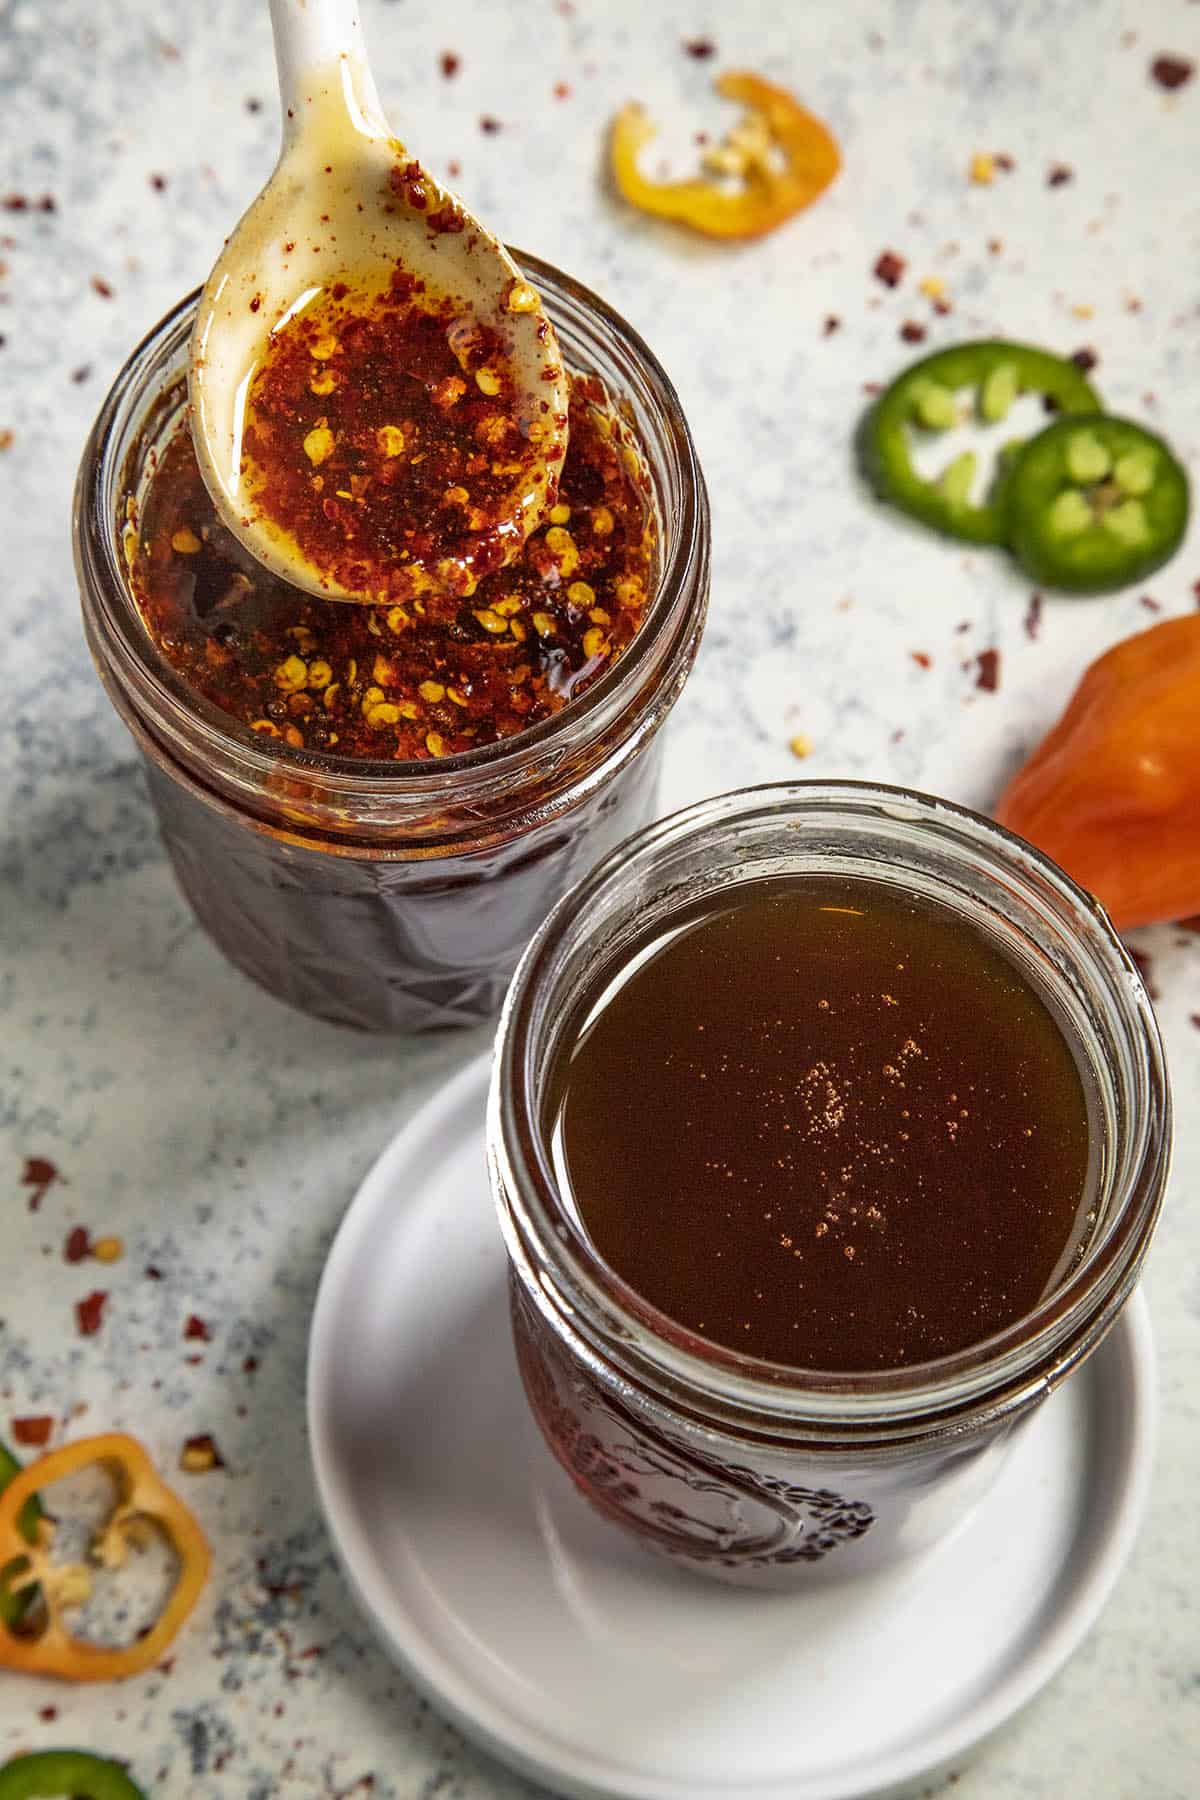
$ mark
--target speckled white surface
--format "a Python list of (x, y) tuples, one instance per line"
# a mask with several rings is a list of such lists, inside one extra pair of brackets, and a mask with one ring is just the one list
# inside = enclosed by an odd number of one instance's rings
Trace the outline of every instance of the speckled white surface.
[[(66, 526), (74, 464), (92, 412), (129, 347), (207, 268), (224, 232), (270, 168), (276, 133), (265, 7), (236, 0), (0, 0), (0, 193), (30, 196), (31, 208), (0, 213), (0, 486), (5, 567), (0, 705), (0, 1184), (7, 1222), (0, 1308), (0, 1435), (22, 1414), (52, 1413), (59, 1431), (132, 1427), (170, 1467), (186, 1435), (213, 1432), (228, 1466), (187, 1486), (217, 1548), (217, 1574), (169, 1669), (119, 1690), (77, 1691), (0, 1676), (0, 1758), (20, 1746), (76, 1742), (125, 1754), (150, 1793), (218, 1800), (297, 1795), (512, 1800), (530, 1790), (459, 1741), (391, 1671), (349, 1605), (318, 1518), (302, 1432), (306, 1323), (326, 1245), (360, 1177), (397, 1125), (486, 1035), (417, 1045), (365, 1042), (296, 1019), (227, 968), (194, 927), (167, 874), (130, 744), (102, 696), (81, 642)], [(1147, 74), (1156, 54), (1200, 55), (1200, 9), (1181, 0), (744, 1), (736, 8), (626, 0), (498, 7), (476, 0), (365, 0), (380, 85), (398, 127), (492, 224), (596, 286), (644, 331), (678, 382), (714, 494), (713, 615), (696, 674), (671, 726), (666, 804), (739, 782), (795, 777), (791, 734), (813, 739), (804, 773), (899, 779), (985, 807), (1096, 649), (1152, 621), (1143, 591), (1168, 614), (1194, 606), (1198, 536), (1144, 589), (1093, 602), (1047, 601), (1038, 638), (1025, 632), (1028, 588), (1003, 561), (911, 532), (866, 500), (848, 458), (865, 381), (885, 379), (914, 352), (897, 335), (905, 319), (929, 326), (928, 346), (994, 330), (1101, 356), (1095, 377), (1111, 407), (1151, 419), (1198, 471), (1196, 256), (1200, 246), (1200, 78), (1168, 97)], [(1179, 1800), (1194, 1793), (1200, 1749), (1200, 1401), (1200, 1123), (1200, 938), (1166, 928), (1137, 935), (1152, 964), (1180, 1107), (1176, 1176), (1147, 1279), (1161, 1357), (1163, 1433), (1150, 1513), (1134, 1558), (1097, 1631), (1048, 1693), (958, 1778), (960, 1800)], [(603, 121), (630, 94), (691, 108), (710, 125), (709, 64), (684, 53), (683, 39), (714, 38), (721, 66), (755, 66), (784, 80), (831, 121), (845, 148), (845, 174), (818, 207), (761, 245), (712, 247), (620, 210), (598, 179)], [(61, 1247), (72, 1224), (124, 1237), (123, 1262), (66, 1266)], [(26, 1156), (49, 1156), (64, 1174), (33, 1213), (20, 1178)], [(987, 188), (967, 183), (967, 161), (979, 149), (1008, 151), (1017, 167)], [(78, 1338), (73, 1304), (94, 1286), (111, 1293), (101, 1333)], [(870, 274), (889, 246), (909, 264), (895, 292)], [(955, 309), (936, 318), (916, 281), (943, 276)], [(999, 691), (977, 690), (975, 655), (1000, 650)], [(190, 1313), (211, 1326), (211, 1342), (184, 1341)], [(1055, 162), (1072, 165), (1073, 181), (1047, 186)], [(453, 79), (439, 72), (443, 50), (463, 59)]]

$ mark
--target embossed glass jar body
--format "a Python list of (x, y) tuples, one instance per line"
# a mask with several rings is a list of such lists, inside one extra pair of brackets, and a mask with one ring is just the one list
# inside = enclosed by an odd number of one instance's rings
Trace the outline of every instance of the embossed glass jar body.
[(193, 692), (154, 646), (129, 591), (121, 547), (127, 500), (138, 501), (158, 453), (184, 417), (183, 377), (195, 296), (187, 298), (135, 351), (103, 405), (84, 453), (76, 495), (74, 534), (86, 633), (107, 692), (142, 750), (162, 836), (181, 886), (202, 924), (231, 961), (281, 999), (336, 1022), (368, 1029), (412, 1030), (477, 1021), (495, 1013), (520, 952), (553, 903), (597, 859), (653, 815), (663, 723), (691, 668), (706, 612), (709, 569), (709, 507), (691, 438), (668, 379), (642, 340), (598, 298), (535, 258), (520, 258), (544, 296), (570, 367), (599, 375), (638, 433), (651, 479), (659, 540), (657, 590), (638, 635), (610, 670), (565, 711), (504, 742), (434, 762), (370, 762), (299, 750), (261, 737)]
[[(797, 783), (720, 796), (650, 827), (599, 865), (547, 920), (520, 965), (501, 1018), (489, 1113), (489, 1168), (509, 1255), (515, 1347), (529, 1402), (550, 1447), (589, 1501), (616, 1524), (694, 1570), (745, 1585), (780, 1587), (879, 1566), (937, 1543), (989, 1486), (1015, 1426), (1100, 1344), (1134, 1286), (1159, 1211), (1169, 1163), (1170, 1103), (1158, 1032), (1140, 978), (1099, 908), (1038, 852), (988, 821), (930, 797), (858, 783)], [(598, 1258), (559, 1187), (551, 1152), (547, 1092), (562, 1027), (599, 964), (620, 966), (622, 948), (698, 896), (767, 876), (809, 874), (886, 881), (949, 906), (997, 945), (1035, 986), (1055, 1015), (1081, 1066), (1091, 1117), (1090, 1236), (1076, 1263), (1028, 1317), (968, 1351), (893, 1373), (829, 1374), (759, 1363), (698, 1338), (649, 1306)], [(654, 1169), (646, 1169), (647, 1207), (653, 1204)]]

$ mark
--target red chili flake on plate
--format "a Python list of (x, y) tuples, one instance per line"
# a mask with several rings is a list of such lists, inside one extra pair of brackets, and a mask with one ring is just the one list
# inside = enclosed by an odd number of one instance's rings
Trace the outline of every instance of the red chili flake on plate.
[(28, 1211), (37, 1212), (47, 1192), (56, 1182), (63, 1179), (56, 1165), (48, 1157), (26, 1157), (20, 1185), (33, 1190), (28, 1201)]
[(840, 328), (841, 322), (839, 315), (829, 314), (824, 319), (822, 330), (822, 335), (826, 337), (833, 335)]
[(242, 1367), (242, 1372), (248, 1376), (256, 1372), (259, 1366), (259, 1362), (257, 1357), (252, 1355), (247, 1357), (243, 1360)]
[(492, 115), (483, 115), (480, 119), (480, 129), (486, 134), (496, 134), (502, 129), (501, 122)]
[(58, 1710), (56, 1706), (52, 1705), (48, 1705), (39, 1709), (38, 1717), (44, 1722), (53, 1722), (58, 1716)]
[(997, 168), (1004, 172), (1012, 172), (1015, 168), (1015, 161), (1011, 154), (997, 151), (994, 155), (994, 161)]
[(43, 1448), (51, 1436), (54, 1423), (53, 1417), (49, 1415), (38, 1415), (12, 1419), (11, 1424), (11, 1434), (16, 1443), (23, 1447)]
[(108, 1298), (108, 1292), (101, 1290), (95, 1290), (76, 1304), (75, 1308), (78, 1331), (80, 1336), (89, 1336), (97, 1334), (101, 1327), (104, 1311)]
[(458, 73), (461, 67), (461, 58), (455, 53), (447, 51), (440, 54), (439, 67), (444, 78), (451, 79)]
[(716, 46), (714, 42), (707, 38), (702, 37), (684, 41), (683, 48), (688, 55), (697, 60), (709, 60), (716, 54)]
[(69, 1232), (65, 1241), (63, 1253), (65, 1261), (70, 1264), (77, 1264), (87, 1259), (91, 1249), (91, 1241), (89, 1232), (85, 1227), (77, 1226)]
[(149, 177), (149, 184), (154, 191), (161, 193), (165, 191), (167, 187), (167, 180), (165, 176), (159, 173), (152, 173)]
[(975, 684), (977, 689), (987, 692), (994, 692), (999, 688), (1000, 668), (1000, 652), (993, 647), (979, 653), (976, 658), (977, 672)]
[(145, 1278), (157, 1282), (163, 1279), (162, 1271), (156, 1266), (152, 1265), (147, 1265), (144, 1270), (144, 1274)]
[(1100, 360), (1097, 352), (1092, 347), (1084, 346), (1071, 353), (1069, 360), (1086, 375), (1096, 368)]
[(877, 279), (890, 288), (895, 288), (899, 283), (907, 266), (905, 258), (890, 250), (885, 250), (878, 258), (873, 267), (873, 272)]
[(186, 1321), (183, 1335), (186, 1340), (198, 1340), (207, 1342), (211, 1340), (211, 1330), (207, 1323), (198, 1316), (193, 1314)]
[(13, 192), (5, 195), (2, 204), (4, 210), (12, 213), (23, 212), (29, 209), (29, 201), (27, 196), (21, 193)]
[(554, 98), (558, 100), (565, 100), (571, 97), (572, 90), (567, 82), (563, 81), (559, 81), (554, 84), (552, 91)]
[(929, 654), (922, 651), (914, 651), (909, 653), (912, 661), (924, 670), (929, 670), (932, 666), (932, 658)]
[(104, 279), (96, 274), (90, 278), (90, 284), (94, 292), (102, 298), (109, 299), (113, 297), (114, 291), (110, 284)]
[(1050, 187), (1058, 187), (1072, 182), (1074, 178), (1074, 171), (1070, 166), (1064, 163), (1055, 163), (1047, 170), (1046, 185)]
[(1168, 91), (1173, 91), (1185, 85), (1192, 77), (1195, 65), (1192, 60), (1172, 55), (1160, 55), (1151, 63), (1150, 72), (1152, 79), (1160, 86)]
[(1031, 594), (1024, 620), (1024, 627), (1027, 637), (1034, 642), (1038, 637), (1040, 629), (1043, 607), (1043, 596), (1036, 592)]
[(899, 335), (902, 340), (909, 343), (919, 343), (924, 341), (927, 334), (926, 327), (918, 322), (907, 319), (900, 327)]
[(1194, 1013), (1190, 1015), (1190, 1022), (1196, 1029), (1200, 1030), (1200, 1013)]
[(1144, 595), (1140, 597), (1139, 603), (1145, 610), (1156, 614), (1161, 612), (1162, 608), (1160, 603), (1150, 595)]

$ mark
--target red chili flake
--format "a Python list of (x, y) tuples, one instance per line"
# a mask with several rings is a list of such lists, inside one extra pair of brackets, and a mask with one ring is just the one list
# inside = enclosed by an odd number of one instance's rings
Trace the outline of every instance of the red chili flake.
[(977, 673), (975, 684), (977, 689), (987, 692), (994, 692), (999, 688), (1000, 654), (996, 648), (990, 648), (983, 651), (976, 657)]
[(1043, 607), (1043, 596), (1036, 592), (1031, 594), (1024, 620), (1024, 627), (1027, 637), (1032, 641), (1036, 640), (1039, 634)]
[(91, 1241), (89, 1232), (85, 1227), (77, 1226), (69, 1232), (65, 1241), (63, 1253), (65, 1261), (70, 1264), (78, 1264), (87, 1258), (91, 1249)]
[(259, 1362), (257, 1357), (250, 1355), (245, 1358), (242, 1365), (242, 1372), (247, 1375), (253, 1374), (259, 1368)]
[(828, 314), (824, 320), (822, 330), (822, 335), (826, 337), (833, 335), (840, 327), (841, 323), (840, 316), (833, 314)]
[(922, 651), (914, 651), (910, 653), (911, 660), (924, 670), (929, 670), (932, 666), (932, 658), (929, 654)]
[(480, 119), (480, 129), (486, 134), (496, 134), (502, 129), (501, 122), (492, 115), (483, 115)]
[(187, 1340), (211, 1341), (211, 1330), (207, 1323), (198, 1316), (193, 1314), (188, 1317), (185, 1324), (183, 1336)]
[(716, 54), (716, 45), (712, 40), (702, 37), (684, 41), (683, 48), (688, 55), (698, 60), (709, 60)]
[(461, 172), (461, 165), (457, 160), (451, 159), (447, 165), (447, 171), (452, 179), (457, 179)]
[(925, 340), (927, 333), (925, 326), (915, 321), (907, 320), (900, 326), (899, 335), (902, 340), (909, 343), (919, 343)]
[(554, 98), (558, 100), (565, 100), (571, 97), (572, 90), (567, 82), (563, 81), (559, 81), (554, 84), (552, 91)]
[(994, 237), (987, 239), (987, 249), (990, 255), (998, 255), (1002, 253), (1004, 247), (1002, 239)]
[(1016, 165), (1014, 159), (1009, 153), (1001, 152), (996, 152), (993, 159), (997, 168), (1004, 172), (1012, 172)]
[(458, 73), (461, 67), (461, 58), (455, 53), (447, 51), (440, 54), (439, 67), (444, 78), (451, 79)]
[(1051, 165), (1047, 172), (1046, 183), (1048, 187), (1058, 187), (1072, 182), (1074, 178), (1074, 171), (1070, 166), (1064, 163), (1056, 163)]
[(1200, 1013), (1194, 1013), (1190, 1015), (1190, 1022), (1196, 1029), (1200, 1030)]
[(1152, 958), (1145, 952), (1126, 945), (1128, 953), (1139, 973), (1146, 988), (1148, 995), (1152, 1001), (1158, 1001), (1162, 996), (1155, 982)]
[(90, 365), (82, 365), (71, 372), (70, 380), (76, 384), (81, 384), (89, 378), (91, 373), (91, 369)]
[(75, 1309), (79, 1336), (91, 1336), (99, 1332), (108, 1298), (108, 1292), (101, 1290), (95, 1290), (75, 1305)]
[(1139, 604), (1146, 610), (1152, 613), (1159, 613), (1162, 609), (1161, 604), (1150, 595), (1144, 595), (1140, 597)]
[(953, 308), (952, 300), (944, 296), (936, 296), (932, 303), (934, 312), (941, 316), (945, 316), (952, 312)]
[(43, 1448), (51, 1436), (54, 1423), (53, 1417), (49, 1415), (38, 1415), (12, 1419), (11, 1424), (11, 1434), (16, 1443), (23, 1447)]
[(1090, 347), (1084, 346), (1070, 354), (1069, 360), (1085, 374), (1089, 373), (1099, 364), (1099, 354)]
[(29, 209), (29, 202), (28, 197), (20, 193), (12, 192), (5, 196), (2, 203), (4, 210), (12, 213), (23, 212)]
[(114, 291), (110, 284), (100, 276), (94, 274), (90, 279), (90, 284), (94, 292), (102, 298), (109, 299), (113, 297)]
[(885, 250), (878, 258), (873, 268), (874, 276), (891, 289), (899, 284), (907, 266), (905, 258), (890, 250)]
[(165, 191), (167, 187), (167, 180), (165, 176), (159, 173), (152, 173), (149, 177), (149, 184), (154, 191), (161, 193)]
[(1193, 75), (1195, 66), (1192, 60), (1172, 55), (1160, 55), (1150, 64), (1150, 74), (1154, 81), (1167, 91), (1176, 90), (1188, 82)]
[(52, 1705), (48, 1705), (39, 1709), (38, 1717), (44, 1722), (53, 1722), (58, 1716), (58, 1710), (56, 1706)]
[(864, 381), (861, 385), (862, 391), (869, 396), (877, 396), (883, 391), (881, 383), (873, 381)]
[(21, 1179), (22, 1186), (32, 1189), (27, 1208), (32, 1212), (38, 1211), (42, 1201), (52, 1185), (63, 1179), (57, 1167), (50, 1159), (36, 1156), (26, 1158)]
[(152, 1265), (147, 1265), (144, 1270), (145, 1278), (157, 1282), (163, 1279), (162, 1271), (156, 1266)]

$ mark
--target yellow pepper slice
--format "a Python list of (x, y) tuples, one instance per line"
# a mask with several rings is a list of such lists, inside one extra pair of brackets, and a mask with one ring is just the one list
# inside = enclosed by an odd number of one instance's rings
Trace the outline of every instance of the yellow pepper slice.
[(705, 234), (726, 239), (748, 239), (765, 235), (810, 204), (832, 182), (840, 167), (839, 145), (823, 122), (800, 105), (789, 92), (751, 72), (727, 71), (715, 80), (716, 91), (747, 109), (726, 140), (705, 158), (705, 165), (716, 173), (738, 177), (740, 186), (727, 189), (705, 175), (666, 183), (652, 181), (639, 172), (638, 155), (657, 133), (641, 105), (631, 102), (617, 116), (612, 127), (610, 153), (613, 176), (622, 197), (641, 210), (681, 222)]
[[(77, 1681), (119, 1680), (143, 1671), (161, 1658), (191, 1612), (207, 1580), (212, 1556), (201, 1528), (183, 1501), (161, 1480), (143, 1447), (129, 1435), (111, 1433), (75, 1441), (40, 1457), (17, 1474), (0, 1495), (0, 1585), (22, 1592), (36, 1583), (43, 1601), (12, 1625), (0, 1614), (0, 1667)], [(121, 1648), (107, 1648), (75, 1637), (63, 1624), (62, 1614), (83, 1603), (91, 1592), (90, 1567), (52, 1562), (49, 1551), (54, 1529), (50, 1519), (38, 1519), (36, 1544), (27, 1540), (18, 1521), (31, 1498), (54, 1482), (98, 1463), (108, 1467), (118, 1483), (118, 1503), (92, 1547), (93, 1562), (109, 1568), (123, 1564), (130, 1543), (147, 1524), (158, 1527), (175, 1550), (179, 1564), (176, 1581), (162, 1612), (144, 1636)]]

